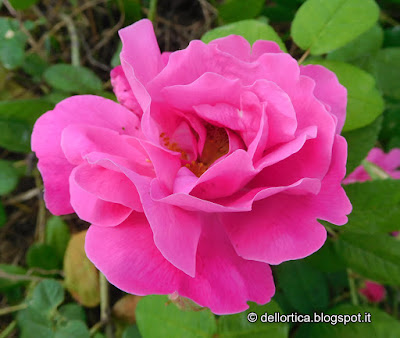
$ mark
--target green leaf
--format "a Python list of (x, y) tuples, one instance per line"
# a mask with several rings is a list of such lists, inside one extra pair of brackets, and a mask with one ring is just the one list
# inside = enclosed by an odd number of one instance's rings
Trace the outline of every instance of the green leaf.
[(50, 245), (57, 253), (59, 259), (62, 260), (70, 238), (70, 232), (69, 228), (65, 222), (63, 221), (61, 217), (53, 216), (47, 221), (46, 228), (46, 244)]
[(384, 179), (386, 180), (377, 180), (360, 183), (356, 183), (345, 186), (346, 193), (352, 203), (353, 207), (352, 213), (349, 216), (349, 221), (347, 226), (342, 228), (344, 231), (348, 230), (353, 232), (374, 233), (385, 233), (400, 230), (400, 180)]
[(120, 41), (118, 45), (117, 49), (113, 55), (112, 59), (111, 60), (111, 65), (112, 67), (116, 67), (121, 64), (120, 59), (120, 54), (122, 50), (122, 42)]
[(293, 22), (291, 31), (294, 42), (304, 50), (310, 49), (311, 54), (318, 55), (329, 52), (345, 45), (372, 27), (377, 20), (379, 15), (379, 8), (374, 0), (307, 0), (300, 8), (296, 14)]
[[(266, 337), (283, 338), (288, 337), (289, 331), (289, 325), (286, 323), (266, 323), (261, 321), (263, 315), (267, 316), (278, 312), (282, 314), (282, 311), (276, 302), (272, 301), (267, 304), (262, 306), (251, 303), (249, 309), (244, 312), (238, 314), (221, 316), (218, 320), (217, 324), (218, 326), (218, 337), (225, 338), (230, 337), (234, 338), (245, 337), (259, 338)], [(247, 316), (251, 313), (257, 313), (257, 320), (250, 323)]]
[(9, 193), (15, 189), (18, 183), (18, 175), (15, 168), (13, 167), (13, 163), (10, 161), (4, 160), (0, 160), (0, 195), (5, 195)]
[(6, 69), (14, 69), (22, 65), (24, 58), (24, 51), (27, 38), (25, 34), (20, 30), (19, 24), (17, 20), (8, 18), (3, 18), (3, 16), (0, 20), (0, 61)]
[(329, 305), (329, 292), (326, 280), (321, 272), (302, 261), (289, 261), (277, 266), (275, 275), (274, 275), (278, 282), (277, 283), (281, 288), (286, 297), (295, 309), (302, 313), (310, 313), (314, 311), (323, 310)]
[(358, 62), (359, 59), (367, 57), (375, 54), (381, 47), (383, 43), (383, 29), (379, 25), (375, 25), (370, 29), (348, 44), (328, 54), (327, 57), (328, 60), (334, 60), (348, 62)]
[(59, 308), (59, 312), (62, 316), (68, 320), (79, 320), (85, 322), (86, 320), (86, 315), (84, 310), (83, 307), (75, 303), (69, 303), (64, 305), (63, 305)]
[(61, 262), (54, 248), (46, 244), (34, 243), (28, 250), (26, 257), (27, 265), (32, 268), (33, 267), (39, 268), (47, 270), (51, 270), (60, 268)]
[(7, 216), (6, 211), (2, 203), (0, 201), (0, 228), (4, 226), (7, 220)]
[(245, 1), (241, 0), (225, 0), (222, 4), (218, 6), (218, 13), (220, 18), (225, 22), (234, 22), (247, 19), (251, 19), (259, 16), (262, 9), (265, 3), (265, 0), (249, 0)]
[(11, 70), (16, 68), (22, 65), (24, 60), (24, 51), (23, 47), (20, 42), (16, 41), (16, 39), (10, 39), (8, 40), (4, 39), (0, 39), (0, 61), (6, 69), (10, 69)]
[(56, 309), (64, 300), (64, 292), (63, 288), (59, 282), (49, 279), (47, 279), (42, 281), (37, 285), (33, 291), (31, 300), (30, 301), (29, 307), (38, 311), (45, 315), (50, 319)]
[(141, 336), (137, 326), (135, 325), (129, 325), (124, 331), (122, 335), (122, 338), (140, 338), (143, 336)]
[[(4, 264), (0, 264), (0, 272), (2, 271), (8, 274), (17, 275), (23, 275), (26, 273), (26, 269), (23, 268), (19, 266), (13, 265)], [(0, 278), (0, 290), (3, 290), (11, 288), (29, 283), (29, 281), (17, 281), (5, 278)]]
[(206, 33), (202, 38), (202, 42), (208, 43), (213, 40), (219, 38), (228, 36), (233, 34), (242, 36), (251, 44), (258, 40), (266, 40), (275, 41), (280, 47), (284, 52), (287, 49), (278, 35), (272, 27), (265, 23), (255, 20), (244, 20), (216, 28)]
[(384, 34), (384, 47), (400, 47), (400, 26), (396, 26), (391, 28), (385, 29)]
[(0, 102), (0, 146), (12, 151), (19, 152), (30, 152), (30, 139), (33, 125), (37, 118), (46, 111), (51, 109), (52, 105), (44, 99), (29, 99), (25, 100), (5, 101)]
[(52, 323), (50, 319), (46, 317), (43, 313), (33, 308), (28, 307), (28, 308), (19, 312), (17, 316), (17, 321), (19, 326), (21, 330), (20, 334), (20, 338), (44, 337), (49, 338), (55, 337), (52, 328)]
[(343, 130), (344, 131), (354, 130), (367, 125), (374, 121), (383, 111), (384, 107), (384, 102), (379, 92), (375, 87), (375, 82), (373, 77), (366, 72), (356, 67), (349, 64), (337, 61), (331, 61), (319, 60), (311, 63), (322, 65), (336, 73), (340, 83), (346, 87), (348, 91), (348, 100), (346, 121)]
[(208, 309), (197, 311), (184, 311), (180, 310), (173, 304), (169, 303), (167, 296), (159, 296), (153, 295), (142, 298), (138, 304), (136, 310), (136, 318), (138, 327), (140, 332), (144, 338), (160, 337), (167, 338), (212, 337), (216, 330), (216, 324), (214, 316)]
[(22, 67), (25, 72), (35, 78), (35, 80), (40, 80), (40, 79), (44, 72), (49, 66), (49, 64), (45, 61), (37, 54), (28, 54), (25, 58)]
[(387, 48), (379, 51), (374, 59), (370, 63), (370, 70), (372, 74), (376, 77), (377, 84), (378, 86), (386, 96), (397, 99), (400, 99), (400, 48)]
[(309, 263), (315, 268), (321, 271), (326, 272), (334, 272), (339, 271), (345, 269), (345, 265), (334, 249), (332, 240), (328, 236), (328, 238), (322, 247), (316, 252), (309, 256), (304, 259), (304, 262)]
[(335, 244), (335, 249), (349, 268), (365, 277), (384, 284), (395, 285), (400, 285), (400, 242), (388, 234), (373, 234), (353, 233), (348, 231), (342, 233)]
[(73, 320), (69, 322), (65, 325), (66, 326), (57, 329), (55, 334), (55, 338), (89, 338), (90, 334), (86, 324), (79, 320)]
[(122, 4), (124, 13), (125, 13), (125, 22), (129, 24), (130, 24), (139, 20), (142, 18), (142, 14), (141, 1), (139, 0), (124, 0), (120, 1), (118, 0), (114, 0), (117, 4)]
[(374, 147), (381, 127), (382, 119), (380, 116), (375, 121), (365, 127), (341, 133), (346, 138), (348, 145), (348, 156), (346, 170), (347, 168), (347, 175), (353, 172), (355, 168), (361, 165), (362, 160), (366, 158), (370, 150)]
[(382, 125), (382, 129), (379, 135), (379, 140), (387, 144), (390, 143), (391, 139), (395, 138), (400, 136), (400, 105), (391, 107), (386, 110), (383, 115), (384, 117)]
[(349, 323), (345, 324), (338, 322), (335, 326), (328, 323), (313, 323), (301, 325), (294, 336), (296, 338), (318, 338), (322, 337), (327, 338), (346, 338), (363, 337), (386, 338), (395, 338), (400, 336), (400, 322), (385, 312), (377, 308), (357, 306), (346, 304), (342, 304), (330, 310), (326, 314), (335, 314), (337, 319), (346, 314), (351, 315), (356, 315), (361, 314), (361, 319), (367, 321), (367, 318), (363, 316), (367, 313), (371, 313), (371, 321), (362, 323)]
[(27, 9), (36, 4), (40, 1), (38, 0), (9, 0), (10, 3), (14, 9), (19, 10), (23, 10)]
[(94, 72), (87, 68), (79, 66), (75, 66), (64, 64), (58, 64), (49, 67), (44, 73), (44, 77), (48, 84), (52, 86), (53, 88), (72, 93), (78, 93), (82, 94), (89, 93), (96, 93), (102, 90), (102, 81), (97, 76)]

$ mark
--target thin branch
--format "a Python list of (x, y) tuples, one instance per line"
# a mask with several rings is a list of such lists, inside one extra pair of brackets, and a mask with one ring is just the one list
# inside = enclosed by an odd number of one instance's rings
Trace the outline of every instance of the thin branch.
[(353, 275), (352, 271), (349, 269), (347, 269), (348, 278), (349, 282), (350, 292), (352, 303), (354, 305), (359, 305), (359, 303), (357, 293), (354, 276)]
[(25, 309), (28, 305), (25, 303), (21, 303), (23, 304), (20, 304), (3, 308), (0, 309), (0, 316), (6, 315), (11, 313)]
[(298, 61), (298, 63), (299, 65), (303, 63), (310, 53), (310, 49), (306, 50), (305, 52)]
[(73, 66), (79, 66), (80, 64), (79, 42), (77, 31), (73, 21), (70, 16), (69, 16), (65, 14), (60, 14), (60, 16), (66, 23), (68, 31), (70, 36), (71, 42), (71, 62)]
[(17, 195), (7, 200), (2, 204), (6, 205), (10, 205), (29, 200), (41, 194), (41, 189), (39, 188), (34, 188), (22, 193)]
[(0, 334), (0, 338), (5, 338), (10, 336), (11, 334), (15, 329), (17, 324), (16, 320), (13, 320)]
[(26, 275), (12, 274), (6, 272), (2, 270), (0, 270), (0, 278), (2, 278), (17, 282), (20, 281), (33, 281), (37, 282), (42, 280), (43, 278), (35, 276)]
[(149, 10), (148, 15), (148, 19), (154, 23), (157, 15), (157, 0), (150, 0)]
[(112, 331), (112, 327), (110, 326), (109, 319), (110, 310), (109, 308), (110, 304), (109, 293), (109, 285), (107, 280), (104, 275), (100, 272), (99, 274), (100, 294), (100, 320), (106, 322), (106, 334), (107, 338), (111, 338), (113, 336)]

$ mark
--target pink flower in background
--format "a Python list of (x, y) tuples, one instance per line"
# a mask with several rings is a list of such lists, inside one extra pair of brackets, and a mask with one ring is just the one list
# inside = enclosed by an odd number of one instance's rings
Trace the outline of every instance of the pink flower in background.
[(347, 94), (332, 72), (320, 66), (311, 65), (302, 67), (289, 54), (283, 53), (274, 42), (258, 41), (251, 47), (241, 36), (231, 36), (213, 41), (207, 45), (196, 39), (184, 50), (161, 54), (150, 21), (142, 20), (120, 31), (123, 44), (121, 63), (111, 74), (113, 86), (121, 105), (97, 96), (76, 96), (65, 100), (37, 121), (32, 138), (32, 146), (39, 159), (38, 165), (44, 180), (46, 205), (56, 215), (76, 212), (81, 219), (91, 223), (86, 239), (86, 253), (112, 284), (127, 292), (140, 295), (178, 293), (219, 314), (240, 312), (248, 308), (246, 301), (265, 303), (272, 299), (275, 289), (269, 265), (306, 257), (320, 248), (326, 240), (326, 230), (316, 219), (322, 219), (340, 225), (346, 223), (352, 206), (340, 184), (346, 172), (347, 144), (340, 132), (344, 124)]
[(380, 302), (384, 299), (386, 295), (386, 291), (384, 287), (382, 285), (372, 281), (365, 281), (365, 285), (361, 290), (360, 288), (359, 293), (365, 296), (369, 302), (375, 303), (379, 303)]
[[(400, 149), (393, 149), (387, 154), (382, 150), (378, 148), (373, 148), (369, 153), (366, 159), (372, 163), (378, 166), (390, 176), (395, 179), (400, 179)], [(362, 182), (366, 181), (371, 180), (371, 177), (361, 164), (360, 166), (347, 176), (343, 182), (344, 184), (348, 184), (356, 182)]]

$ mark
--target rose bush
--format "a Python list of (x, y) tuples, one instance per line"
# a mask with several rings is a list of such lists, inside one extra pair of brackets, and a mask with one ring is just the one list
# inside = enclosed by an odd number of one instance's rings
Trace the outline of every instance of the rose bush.
[(341, 185), (345, 172), (348, 145), (340, 133), (345, 120), (347, 92), (330, 70), (318, 65), (300, 66), (289, 54), (283, 53), (274, 42), (257, 40), (252, 47), (241, 36), (231, 36), (215, 40), (207, 45), (195, 40), (184, 50), (161, 54), (150, 21), (142, 20), (120, 31), (123, 44), (121, 63), (111, 74), (115, 92), (121, 104), (96, 96), (77, 96), (66, 99), (37, 121), (32, 138), (32, 147), (39, 159), (38, 165), (44, 179), (46, 204), (51, 212), (58, 215), (76, 212), (81, 219), (91, 223), (86, 239), (86, 254), (112, 284), (127, 292), (140, 295), (178, 293), (219, 314), (239, 312), (247, 308), (247, 300), (266, 304), (275, 293), (270, 265), (305, 257), (319, 249), (326, 239), (326, 230), (316, 219), (322, 219), (340, 225), (345, 224), (352, 207)]

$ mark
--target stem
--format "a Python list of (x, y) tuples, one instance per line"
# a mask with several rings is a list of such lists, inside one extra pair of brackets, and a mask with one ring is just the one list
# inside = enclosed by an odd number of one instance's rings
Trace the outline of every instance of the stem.
[(305, 52), (298, 61), (298, 64), (302, 64), (308, 56), (310, 53), (310, 49), (306, 50)]
[(157, 0), (150, 0), (150, 3), (148, 15), (148, 19), (150, 20), (154, 23), (157, 13)]
[(400, 24), (400, 22), (397, 21), (384, 12), (382, 10), (380, 13), (380, 17), (381, 21), (387, 22), (388, 23), (393, 26), (399, 26)]
[(392, 177), (386, 173), (382, 168), (371, 162), (363, 159), (362, 164), (364, 168), (374, 181), (374, 179), (389, 179)]
[(14, 281), (41, 281), (43, 278), (35, 276), (22, 275), (16, 274), (11, 274), (0, 270), (0, 278), (3, 278)]
[[(44, 201), (42, 196), (38, 195), (39, 203), (37, 217), (36, 222), (35, 237), (39, 243), (44, 243), (45, 241), (45, 233), (46, 213), (46, 209)], [(34, 171), (34, 176), (36, 187), (40, 187), (42, 186), (42, 182), (38, 171)]]
[(13, 320), (0, 334), (0, 338), (5, 338), (9, 336), (16, 327), (17, 323), (16, 320)]
[(351, 270), (349, 269), (347, 269), (348, 278), (349, 282), (350, 292), (352, 303), (354, 305), (359, 305), (357, 294), (356, 286), (355, 285), (355, 281)]
[(60, 14), (60, 16), (66, 24), (70, 36), (71, 42), (71, 62), (73, 66), (79, 66), (80, 64), (79, 43), (79, 41), (77, 31), (75, 26), (71, 17), (65, 14)]
[(89, 333), (90, 331), (90, 336), (93, 336), (100, 328), (106, 324), (106, 322), (104, 321), (100, 321), (98, 322), (91, 327)]
[(9, 314), (23, 309), (27, 308), (28, 305), (24, 303), (20, 304), (3, 308), (0, 309), (0, 316)]
[(100, 295), (100, 318), (101, 322), (103, 322), (107, 323), (106, 326), (106, 337), (110, 338), (111, 337), (113, 336), (112, 332), (112, 328), (109, 323), (109, 285), (107, 280), (104, 275), (100, 272), (99, 273)]

